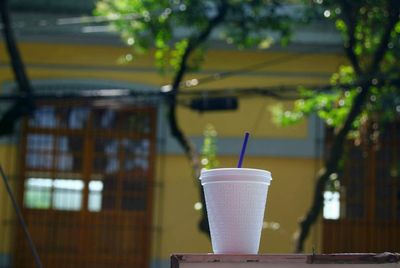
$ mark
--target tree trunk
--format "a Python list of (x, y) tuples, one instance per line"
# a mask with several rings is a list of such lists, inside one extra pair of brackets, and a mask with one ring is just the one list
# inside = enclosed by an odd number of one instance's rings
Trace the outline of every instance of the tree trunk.
[(210, 237), (210, 235), (204, 192), (198, 179), (201, 171), (200, 158), (196, 149), (189, 139), (184, 133), (182, 129), (178, 124), (176, 99), (179, 93), (180, 85), (188, 68), (188, 60), (192, 52), (206, 41), (211, 33), (224, 19), (227, 11), (228, 5), (226, 1), (223, 0), (218, 10), (218, 14), (212, 19), (204, 30), (196, 37), (190, 39), (181, 60), (180, 66), (173, 80), (172, 87), (169, 97), (168, 120), (172, 136), (176, 139), (183, 149), (192, 166), (192, 172), (193, 178), (197, 181), (202, 204), (202, 217), (199, 223), (199, 227), (200, 231), (206, 234)]
[(314, 190), (313, 202), (305, 217), (300, 221), (298, 234), (295, 243), (295, 252), (303, 252), (305, 241), (309, 233), (311, 226), (315, 223), (323, 208), (323, 194), (325, 186), (331, 175), (337, 171), (339, 162), (344, 151), (345, 141), (354, 121), (361, 112), (371, 86), (372, 81), (379, 72), (381, 63), (387, 51), (393, 29), (400, 19), (400, 2), (396, 0), (389, 1), (387, 9), (389, 14), (387, 24), (383, 26), (385, 30), (380, 38), (380, 42), (374, 53), (371, 63), (363, 72), (358, 57), (354, 51), (356, 40), (354, 31), (357, 23), (354, 19), (351, 3), (356, 3), (342, 0), (338, 2), (342, 5), (343, 15), (343, 19), (346, 23), (348, 30), (348, 41), (345, 45), (346, 54), (350, 61), (355, 72), (361, 83), (361, 90), (354, 100), (352, 106), (344, 124), (337, 134), (334, 135), (333, 142), (329, 156), (325, 162), (325, 167), (319, 173)]
[(304, 218), (300, 223), (300, 230), (298, 236), (296, 239), (295, 251), (298, 253), (303, 252), (304, 248), (304, 243), (309, 233), (311, 226), (315, 223), (323, 208), (323, 193), (325, 189), (325, 186), (331, 175), (337, 171), (339, 162), (343, 153), (346, 138), (350, 130), (355, 119), (359, 116), (362, 111), (362, 108), (368, 94), (370, 86), (369, 82), (361, 88), (361, 92), (356, 97), (344, 124), (338, 133), (334, 137), (334, 138), (329, 156), (325, 163), (325, 166), (319, 173), (314, 191), (314, 195), (312, 205)]
[(11, 26), (11, 21), (9, 13), (8, 0), (0, 0), (0, 14), (3, 27), (3, 35), (5, 39), (7, 50), (9, 55), (14, 77), (18, 86), (18, 89), (21, 94), (21, 99), (17, 101), (4, 113), (0, 119), (0, 135), (12, 134), (14, 129), (15, 124), (20, 117), (31, 113), (34, 108), (32, 97), (32, 88), (29, 80), (14, 37)]

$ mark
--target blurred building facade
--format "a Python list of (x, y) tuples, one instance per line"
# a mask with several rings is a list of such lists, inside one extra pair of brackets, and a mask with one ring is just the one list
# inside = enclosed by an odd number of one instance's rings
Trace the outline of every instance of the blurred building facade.
[[(23, 122), (15, 136), (0, 139), (0, 163), (4, 166), (18, 197), (32, 235), (47, 266), (70, 267), (108, 267), (113, 264), (122, 267), (168, 267), (169, 255), (173, 252), (211, 252), (211, 245), (206, 235), (198, 231), (200, 199), (196, 181), (192, 178), (190, 165), (176, 141), (171, 137), (167, 124), (165, 107), (159, 99), (142, 98), (93, 101), (61, 99), (39, 102), (33, 117)], [(36, 93), (62, 92), (69, 93), (107, 89), (113, 89), (115, 94), (126, 89), (142, 92), (158, 92), (161, 86), (170, 83), (170, 77), (160, 75), (155, 67), (151, 53), (134, 57), (129, 63), (120, 64), (118, 59), (130, 57), (130, 50), (120, 42), (117, 34), (108, 32), (106, 25), (83, 23), (77, 18), (84, 14), (90, 15), (93, 3), (82, 1), (19, 1), (13, 1), (13, 17), (20, 48)], [(273, 179), (269, 194), (260, 253), (284, 253), (293, 251), (293, 237), (299, 220), (311, 203), (315, 175), (319, 167), (324, 135), (321, 123), (314, 118), (298, 126), (281, 128), (274, 125), (268, 109), (280, 101), (260, 96), (240, 98), (238, 110), (199, 113), (183, 106), (179, 106), (178, 117), (182, 127), (199, 149), (202, 143), (205, 126), (211, 122), (218, 132), (218, 158), (222, 167), (235, 167), (243, 133), (250, 130), (251, 137), (244, 166), (265, 169), (272, 171)], [(345, 60), (340, 51), (340, 38), (329, 26), (316, 24), (296, 32), (293, 44), (285, 48), (273, 47), (267, 50), (238, 50), (218, 43), (212, 44), (201, 71), (189, 74), (186, 79), (199, 79), (265, 62), (265, 67), (202, 84), (196, 88), (211, 90), (250, 87), (310, 84), (320, 85), (327, 84), (331, 75)], [(30, 267), (33, 260), (18, 226), (4, 187), (0, 187), (0, 266)], [(2, 94), (13, 92), (14, 84), (4, 43), (0, 42), (0, 81)], [(305, 250), (324, 251), (321, 223), (314, 226)], [(291, 102), (284, 101), (281, 105), (288, 106)]]

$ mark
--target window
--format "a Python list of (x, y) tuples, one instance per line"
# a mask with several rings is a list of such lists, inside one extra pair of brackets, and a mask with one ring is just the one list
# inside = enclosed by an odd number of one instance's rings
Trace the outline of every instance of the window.
[(155, 126), (151, 123), (153, 113), (151, 109), (139, 109), (131, 111), (103, 108), (92, 108), (80, 105), (50, 105), (46, 104), (38, 108), (27, 123), (25, 168), (27, 178), (25, 182), (24, 204), (26, 208), (35, 209), (50, 209), (62, 211), (78, 211), (83, 209), (93, 212), (116, 210), (135, 211), (143, 211), (147, 209), (148, 180), (150, 175), (150, 164), (151, 141), (153, 137), (150, 130)]
[(103, 182), (101, 181), (97, 181), (93, 180), (89, 182), (89, 190), (88, 209), (90, 211), (94, 211), (92, 212), (100, 211), (102, 206), (102, 200)]
[(79, 211), (82, 207), (82, 191), (84, 187), (84, 184), (82, 180), (74, 180), (58, 179), (54, 179), (53, 184), (52, 207), (57, 210), (62, 210)]
[(28, 178), (25, 183), (24, 206), (28, 208), (41, 209), (47, 209), (51, 207), (51, 196), (52, 180), (43, 178)]
[(336, 191), (325, 191), (324, 193), (324, 197), (323, 218), (326, 219), (330, 219), (335, 220), (340, 218), (340, 193)]
[(48, 209), (52, 208), (58, 210), (77, 211), (82, 208), (82, 193), (84, 186), (83, 180), (63, 179), (33, 178), (28, 178), (25, 182), (24, 207), (35, 209)]

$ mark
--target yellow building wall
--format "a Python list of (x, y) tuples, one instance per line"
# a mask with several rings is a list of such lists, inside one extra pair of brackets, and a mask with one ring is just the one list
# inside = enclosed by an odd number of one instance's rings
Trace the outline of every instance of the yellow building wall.
[[(136, 57), (133, 61), (122, 65), (118, 63), (118, 57), (130, 52), (128, 48), (113, 46), (87, 45), (71, 45), (36, 43), (21, 43), (20, 47), (23, 58), (28, 67), (28, 71), (31, 79), (66, 78), (92, 78), (113, 79), (117, 81), (122, 81), (148, 84), (157, 87), (171, 82), (168, 76), (161, 76), (154, 68), (154, 63), (151, 53)], [(214, 73), (223, 71), (236, 70), (262, 62), (273, 62), (263, 68), (207, 83), (198, 87), (207, 89), (263, 86), (326, 84), (327, 82), (326, 76), (335, 71), (339, 65), (344, 62), (344, 58), (338, 54), (331, 54), (311, 53), (307, 54), (258, 51), (213, 50), (207, 53), (202, 71)], [(8, 81), (12, 79), (12, 75), (7, 65), (9, 61), (4, 45), (0, 43), (1, 70), (1, 81)], [(186, 79), (199, 78), (210, 75), (210, 73), (201, 72), (188, 74)], [(279, 63), (277, 59), (282, 59)], [(91, 71), (91, 67), (96, 69)], [(268, 71), (273, 73), (268, 75)]]
[[(157, 88), (171, 82), (169, 77), (162, 76), (154, 68), (154, 63), (151, 53), (136, 57), (132, 62), (121, 65), (117, 60), (120, 56), (130, 52), (129, 48), (112, 46), (90, 45), (69, 45), (38, 43), (21, 43), (21, 53), (28, 67), (28, 73), (31, 79), (35, 80), (56, 79), (93, 79), (93, 81), (104, 79), (149, 85)], [(262, 62), (272, 62), (264, 68), (258, 69), (254, 72), (237, 75), (208, 83), (197, 87), (204, 89), (216, 89), (286, 85), (295, 85), (326, 84), (328, 74), (333, 73), (344, 60), (339, 54), (305, 53), (292, 53), (257, 51), (212, 50), (206, 55), (203, 72), (188, 74), (187, 79), (198, 78), (200, 79), (213, 73), (239, 69)], [(188, 134), (198, 136), (202, 134), (205, 124), (212, 123), (220, 127), (219, 134), (224, 137), (242, 136), (243, 130), (255, 130), (253, 136), (260, 137), (301, 138), (307, 136), (306, 123), (295, 127), (281, 128), (272, 123), (269, 110), (277, 101), (272, 99), (260, 97), (241, 99), (239, 110), (235, 112), (219, 112), (200, 114), (184, 108), (179, 108), (179, 116), (182, 126)], [(0, 83), (13, 81), (13, 76), (8, 65), (8, 56), (5, 50), (4, 45), (0, 44), (0, 58), (5, 60), (0, 66)], [(261, 115), (262, 122), (256, 127), (252, 124)], [(243, 124), (239, 129), (237, 124), (231, 124), (232, 119)], [(185, 88), (181, 91), (190, 91), (190, 88)], [(288, 107), (288, 103), (283, 103)]]
[[(3, 180), (0, 177), (0, 254), (4, 252), (10, 252), (12, 235), (11, 237), (13, 223), (11, 222), (14, 218), (15, 214), (12, 208), (10, 199), (6, 190)], [(15, 188), (15, 182), (17, 167), (17, 146), (8, 144), (0, 144), (0, 163), (9, 180), (9, 183), (12, 188)]]
[[(260, 138), (307, 138), (308, 134), (307, 122), (305, 121), (298, 125), (286, 127), (281, 127), (273, 123), (270, 109), (279, 102), (272, 99), (259, 97), (255, 98), (241, 99), (239, 103), (239, 107), (237, 111), (197, 113), (186, 108), (179, 108), (178, 120), (182, 123), (182, 127), (187, 135), (194, 136), (201, 136), (207, 124), (212, 124), (216, 129), (220, 137), (241, 137), (245, 131), (250, 131), (251, 137)], [(289, 107), (292, 103), (284, 102), (284, 106)]]
[[(121, 65), (117, 63), (117, 58), (131, 51), (127, 48), (114, 46), (92, 45), (76, 45), (33, 43), (21, 43), (21, 50), (31, 79), (91, 79), (95, 80), (103, 79), (151, 85), (157, 88), (170, 82), (170, 78), (161, 76), (154, 68), (152, 55), (137, 56), (130, 64)], [(344, 60), (339, 54), (294, 54), (288, 57), (291, 53), (259, 51), (211, 50), (207, 55), (202, 72), (189, 74), (186, 78), (199, 78), (207, 76), (211, 73), (238, 69), (265, 61), (275, 61), (275, 63), (256, 71), (256, 75), (246, 73), (199, 86), (199, 88), (212, 89), (235, 88), (239, 87), (311, 84), (327, 84), (327, 74), (334, 72)], [(316, 167), (314, 159), (259, 157), (247, 156), (244, 164), (249, 167), (265, 168), (271, 171), (274, 179), (270, 189), (266, 214), (266, 221), (279, 223), (280, 227), (276, 230), (264, 229), (260, 252), (292, 252), (292, 237), (299, 219), (307, 209), (312, 195), (312, 181)], [(156, 206), (163, 206), (163, 218), (155, 218), (155, 222), (161, 222), (160, 230), (155, 233), (153, 245), (161, 241), (161, 257), (166, 258), (173, 252), (206, 252), (211, 251), (210, 243), (206, 236), (196, 231), (199, 215), (193, 206), (199, 199), (196, 181), (192, 180), (188, 161), (183, 156), (169, 155), (164, 158), (164, 169), (157, 168), (158, 178), (163, 177), (164, 187), (155, 189), (162, 192), (163, 200), (156, 200)], [(268, 109), (277, 101), (267, 98), (258, 97), (241, 100), (239, 110), (234, 112), (217, 112), (201, 114), (179, 107), (178, 117), (185, 132), (193, 136), (201, 136), (206, 123), (215, 124), (220, 137), (242, 137), (244, 130), (250, 130), (255, 138), (305, 138), (309, 135), (306, 123), (291, 128), (279, 128), (272, 123)], [(14, 80), (9, 68), (4, 44), (0, 44), (0, 59), (6, 59), (0, 62), (0, 84)], [(221, 166), (235, 166), (237, 156), (220, 157)], [(307, 243), (307, 250), (310, 251), (313, 244), (318, 248), (320, 235), (318, 229)], [(0, 217), (9, 217), (5, 213), (3, 187), (0, 187)], [(0, 160), (11, 159), (6, 145), (0, 145)], [(6, 241), (11, 237), (1, 237), (10, 232), (0, 229), (0, 241)], [(0, 243), (0, 252), (9, 250), (8, 243)], [(12, 158), (16, 160), (15, 149)], [(273, 72), (281, 72), (276, 77)]]

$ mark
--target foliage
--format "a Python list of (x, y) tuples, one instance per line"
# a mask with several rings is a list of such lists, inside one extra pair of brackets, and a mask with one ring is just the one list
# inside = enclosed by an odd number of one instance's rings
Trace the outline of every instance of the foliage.
[[(311, 208), (299, 224), (301, 231), (296, 242), (296, 251), (302, 251), (311, 226), (317, 220), (323, 205), (323, 191), (332, 174), (337, 171), (342, 154), (346, 137), (350, 130), (358, 130), (362, 124), (372, 118), (380, 121), (391, 120), (399, 114), (400, 101), (399, 94), (399, 71), (400, 47), (399, 0), (316, 0), (312, 3), (307, 0), (302, 0), (310, 9), (304, 13), (302, 9), (291, 8), (294, 12), (289, 13), (282, 1), (270, 0), (207, 0), (203, 1), (183, 0), (99, 0), (96, 10), (96, 14), (108, 17), (127, 44), (140, 53), (154, 47), (156, 62), (161, 71), (173, 73), (173, 81), (169, 96), (169, 123), (172, 134), (183, 147), (195, 170), (199, 167), (197, 154), (179, 126), (176, 114), (176, 97), (179, 92), (179, 87), (186, 72), (197, 69), (202, 62), (206, 43), (210, 37), (225, 41), (240, 48), (252, 47), (257, 45), (261, 48), (269, 47), (272, 38), (271, 31), (278, 32), (282, 43), (287, 43), (290, 33), (290, 25), (308, 14), (317, 14), (333, 21), (338, 29), (342, 33), (348, 64), (343, 65), (332, 77), (330, 86), (319, 90), (304, 88), (300, 90), (302, 98), (297, 101), (293, 110), (284, 112), (280, 109), (275, 109), (276, 116), (282, 124), (292, 124), (313, 113), (317, 113), (328, 124), (336, 129), (332, 145), (323, 170), (318, 175)], [(207, 231), (206, 212), (203, 208), (203, 217), (199, 225), (201, 230)], [(207, 153), (213, 154), (212, 150)]]
[[(270, 30), (279, 32), (279, 37), (282, 43), (287, 43), (290, 36), (290, 18), (288, 13), (284, 12), (283, 1), (263, 0), (250, 1), (226, 0), (211, 0), (205, 1), (183, 0), (101, 0), (97, 3), (95, 14), (108, 17), (125, 42), (137, 52), (144, 52), (151, 48), (155, 48), (155, 55), (156, 65), (164, 72), (176, 72), (180, 66), (182, 56), (189, 43), (195, 37), (207, 27), (211, 19), (215, 16), (220, 5), (225, 5), (227, 9), (223, 24), (213, 36), (228, 43), (243, 48), (259, 45), (264, 48), (268, 47), (272, 41)], [(203, 45), (196, 48), (189, 60), (189, 70), (196, 70), (202, 62), (206, 47)], [(132, 59), (131, 55), (124, 59)]]
[[(400, 2), (396, 0), (362, 0), (358, 1), (342, 0), (315, 0), (313, 7), (317, 6), (317, 10), (325, 17), (334, 21), (338, 30), (342, 33), (344, 49), (348, 63), (340, 67), (338, 71), (331, 77), (331, 86), (318, 89), (300, 89), (302, 98), (296, 101), (293, 110), (284, 112), (280, 108), (275, 108), (275, 115), (281, 123), (290, 124), (297, 122), (305, 116), (315, 113), (334, 129), (330, 149), (324, 162), (324, 166), (317, 175), (312, 204), (306, 214), (299, 223), (299, 231), (296, 237), (296, 252), (302, 252), (304, 248), (304, 243), (310, 232), (310, 228), (317, 220), (322, 210), (324, 201), (323, 192), (328, 188), (335, 187), (338, 172), (345, 153), (345, 139), (352, 133), (360, 137), (361, 130), (368, 129), (368, 123), (385, 123), (392, 120), (400, 115), (400, 98), (398, 74), (399, 70), (400, 30)], [(367, 139), (376, 140), (377, 135), (367, 135)]]
[(332, 75), (329, 88), (320, 90), (300, 88), (301, 98), (295, 102), (292, 111), (285, 111), (280, 107), (274, 107), (273, 112), (275, 120), (284, 126), (296, 123), (306, 116), (315, 113), (330, 126), (336, 128), (341, 127), (346, 119), (355, 97), (360, 90), (359, 85), (365, 80), (371, 79), (371, 87), (369, 97), (361, 113), (353, 123), (353, 134), (357, 134), (362, 124), (372, 119), (381, 123), (393, 121), (395, 117), (400, 115), (400, 95), (398, 74), (400, 69), (400, 22), (395, 25), (394, 29), (390, 34), (390, 38), (387, 49), (381, 63), (375, 62), (377, 52), (379, 52), (382, 38), (385, 33), (385, 27), (388, 23), (389, 15), (391, 11), (390, 1), (376, 1), (372, 0), (352, 1), (316, 0), (312, 7), (316, 12), (333, 21), (342, 35), (345, 48), (354, 51), (354, 55), (348, 55), (349, 62), (339, 68), (337, 72)]
[(217, 132), (212, 124), (208, 124), (205, 129), (204, 132), (204, 140), (202, 148), (201, 162), (204, 169), (210, 169), (218, 167), (219, 163), (217, 159)]

